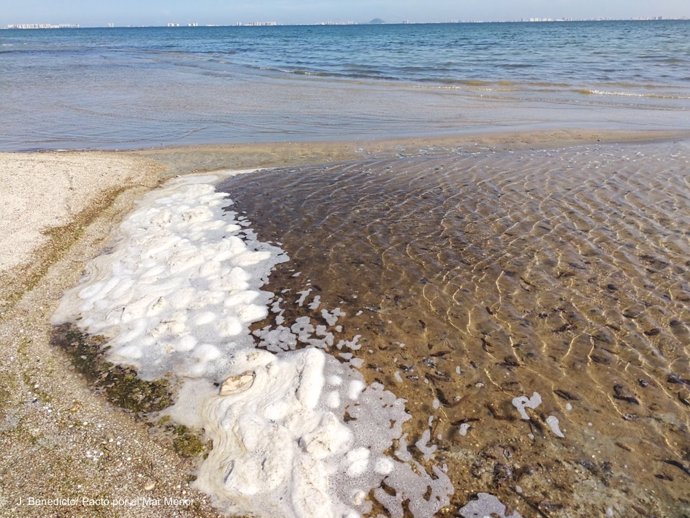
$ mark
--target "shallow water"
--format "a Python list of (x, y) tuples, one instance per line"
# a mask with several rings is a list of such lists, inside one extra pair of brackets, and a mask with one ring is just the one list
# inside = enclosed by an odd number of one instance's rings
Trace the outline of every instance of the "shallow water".
[(0, 30), (0, 88), (2, 92), (0, 150), (141, 148), (181, 144), (359, 139), (453, 134), (483, 131), (548, 128), (689, 129), (690, 91), (688, 84), (690, 21), (628, 21), (538, 24), (520, 23), (265, 27), (136, 28), (57, 30)]
[[(482, 151), (436, 150), (418, 156), (273, 170), (228, 180), (222, 184), (262, 240), (277, 241), (292, 259), (271, 275), (269, 287), (282, 301), (287, 326), (301, 315), (323, 324), (320, 308), (342, 309), (343, 336), (361, 335), (359, 356), (368, 381), (379, 380), (405, 400), (413, 418), (407, 430), (413, 444), (428, 429), (438, 446), (433, 460), (446, 466), (456, 489), (452, 508), (457, 511), (474, 492), (490, 492), (526, 516), (598, 516), (610, 511), (613, 516), (682, 516), (689, 511), (690, 419), (690, 145), (683, 143), (584, 146), (544, 151)], [(512, 399), (537, 392), (543, 401), (534, 409), (526, 409), (530, 420), (522, 420)], [(271, 317), (254, 328), (277, 325)], [(551, 429), (555, 417), (564, 439)], [(312, 289), (298, 305), (302, 290)]]

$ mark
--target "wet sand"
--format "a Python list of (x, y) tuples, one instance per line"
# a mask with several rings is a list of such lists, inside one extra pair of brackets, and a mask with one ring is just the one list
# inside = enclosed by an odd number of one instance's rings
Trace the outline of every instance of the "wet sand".
[[(37, 181), (29, 175), (18, 192), (25, 211), (38, 204), (59, 226), (44, 239), (40, 233), (51, 222), (23, 220), (4, 238), (31, 233), (28, 247), (2, 272), (0, 445), (6, 454), (0, 464), (0, 516), (46, 516), (47, 507), (19, 507), (19, 497), (189, 497), (193, 506), (116, 509), (92, 506), (48, 507), (57, 516), (216, 516), (204, 496), (188, 488), (195, 461), (182, 458), (150, 434), (147, 426), (95, 394), (61, 351), (49, 346), (49, 320), (63, 291), (76, 283), (86, 261), (103, 250), (109, 233), (141, 194), (169, 176), (223, 168), (294, 166), (240, 181), (231, 190), (262, 239), (281, 241), (293, 260), (271, 279), (270, 289), (299, 291), (310, 285), (326, 307), (341, 307), (347, 314), (343, 335), (362, 334), (364, 346), (359, 352), (369, 380), (379, 379), (407, 401), (414, 418), (408, 434), (418, 436), (434, 414), (435, 458), (446, 464), (456, 485), (454, 510), (478, 490), (496, 494), (527, 516), (588, 516), (611, 507), (620, 515), (682, 516), (687, 511), (688, 423), (688, 213), (687, 146), (675, 158), (652, 147), (646, 162), (635, 146), (553, 149), (566, 143), (626, 140), (632, 134), (544, 133), (371, 143), (285, 144), (278, 146), (210, 146), (110, 154), (84, 153), (73, 163), (56, 153), (0, 156), (3, 174), (17, 175), (17, 156), (36, 166), (53, 154), (78, 183)], [(538, 391), (545, 402), (521, 421), (510, 399)], [(558, 417), (566, 439), (555, 438), (544, 423), (549, 414)], [(294, 318), (308, 311), (292, 303), (285, 314)], [(109, 180), (90, 171), (104, 162)], [(644, 134), (635, 139), (668, 138), (669, 134)], [(39, 202), (37, 192), (53, 194), (49, 201)], [(457, 435), (462, 424), (470, 424), (465, 436)], [(56, 216), (51, 207), (70, 207)]]

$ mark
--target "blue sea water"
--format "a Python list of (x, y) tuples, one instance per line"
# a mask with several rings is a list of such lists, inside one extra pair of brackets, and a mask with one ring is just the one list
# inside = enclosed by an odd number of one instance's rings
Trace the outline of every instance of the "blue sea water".
[(501, 128), (535, 128), (553, 126), (685, 129), (690, 123), (690, 21), (620, 21), (612, 22), (447, 24), (244, 27), (121, 28), (0, 31), (0, 149), (55, 148), (109, 148), (217, 142), (361, 138), (454, 133)]

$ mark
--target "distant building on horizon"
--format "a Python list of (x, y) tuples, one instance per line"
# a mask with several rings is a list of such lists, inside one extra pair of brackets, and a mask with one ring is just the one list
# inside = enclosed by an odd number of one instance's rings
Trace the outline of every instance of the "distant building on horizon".
[(7, 25), (7, 29), (23, 29), (21, 30), (30, 29), (65, 29), (80, 28), (80, 25), (76, 24), (57, 24), (35, 23), (30, 24), (11, 24)]

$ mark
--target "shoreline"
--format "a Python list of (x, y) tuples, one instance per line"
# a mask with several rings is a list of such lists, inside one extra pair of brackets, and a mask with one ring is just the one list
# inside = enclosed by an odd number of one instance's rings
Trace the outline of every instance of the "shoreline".
[[(7, 387), (0, 400), (0, 443), (6, 451), (17, 452), (0, 463), (4, 484), (0, 496), (0, 514), (19, 498), (78, 490), (88, 497), (128, 491), (122, 498), (163, 498), (192, 499), (194, 505), (174, 508), (180, 516), (218, 516), (206, 497), (188, 488), (187, 476), (193, 465), (151, 439), (145, 424), (107, 403), (103, 397), (94, 393), (63, 353), (49, 345), (50, 319), (64, 290), (76, 284), (85, 263), (103, 249), (111, 232), (144, 194), (174, 176), (229, 169), (284, 167), (379, 157), (393, 157), (452, 150), (472, 152), (525, 149), (550, 149), (588, 144), (618, 143), (625, 144), (689, 139), (689, 132), (565, 131), (502, 133), (357, 142), (303, 142), (268, 144), (231, 144), (176, 147), (121, 151), (56, 151), (0, 154), (0, 174), (14, 176), (18, 160), (49, 167), (61, 164), (78, 181), (59, 184), (49, 174), (23, 182), (21, 191), (2, 194), (20, 197), (30, 211), (39, 202), (44, 208), (40, 222), (22, 220), (10, 232), (30, 233), (29, 246), (12, 252), (20, 262), (0, 270), (0, 333), (4, 346), (0, 352), (0, 387)], [(152, 506), (122, 509), (120, 516), (168, 516), (169, 508)], [(75, 509), (65, 508), (71, 512), (90, 513), (88, 504)], [(121, 171), (104, 182), (104, 176), (119, 167)], [(37, 202), (38, 193), (50, 196)], [(46, 226), (46, 221), (57, 222), (59, 226)], [(1, 241), (12, 242), (12, 233)], [(82, 495), (59, 494), (68, 498)]]
[(536, 146), (540, 149), (566, 147), (591, 143), (640, 143), (690, 139), (690, 130), (597, 130), (568, 128), (559, 130), (514, 130), (504, 131), (471, 132), (450, 136), (425, 136), (385, 139), (302, 141), (258, 143), (214, 143), (198, 145), (166, 146), (117, 151), (113, 153), (124, 153), (154, 161), (167, 168), (166, 176), (181, 174), (208, 172), (224, 169), (235, 169), (285, 167), (374, 157), (379, 156), (386, 157), (431, 150), (486, 151), (505, 151), (531, 148)]
[[(505, 151), (531, 149), (550, 149), (589, 144), (617, 143), (622, 145), (690, 139), (690, 130), (631, 131), (627, 130), (594, 131), (565, 129), (558, 131), (491, 132), (444, 137), (423, 136), (410, 138), (358, 141), (324, 141), (193, 145), (110, 151), (106, 150), (80, 150), (16, 152), (0, 152), (0, 173), (5, 189), (2, 195), (7, 203), (0, 210), (0, 221), (7, 222), (0, 234), (0, 244), (15, 247), (4, 257), (0, 256), (0, 317), (5, 306), (15, 300), (23, 290), (34, 285), (50, 264), (59, 259), (99, 211), (111, 205), (123, 192), (136, 188), (149, 190), (176, 176), (226, 170), (255, 169), (296, 166), (379, 157), (386, 158), (424, 153), (450, 151), (456, 152)], [(48, 206), (34, 222), (20, 221), (22, 208), (33, 202), (42, 202)], [(19, 178), (13, 174), (13, 167), (20, 166), (26, 160), (25, 178)], [(68, 178), (59, 185), (49, 167), (58, 168), (57, 173)], [(83, 176), (73, 174), (91, 165), (96, 166), (96, 170)], [(18, 234), (25, 243), (18, 249), (14, 241)], [(97, 186), (97, 180), (104, 181), (103, 186)], [(63, 211), (55, 208), (64, 203)]]

